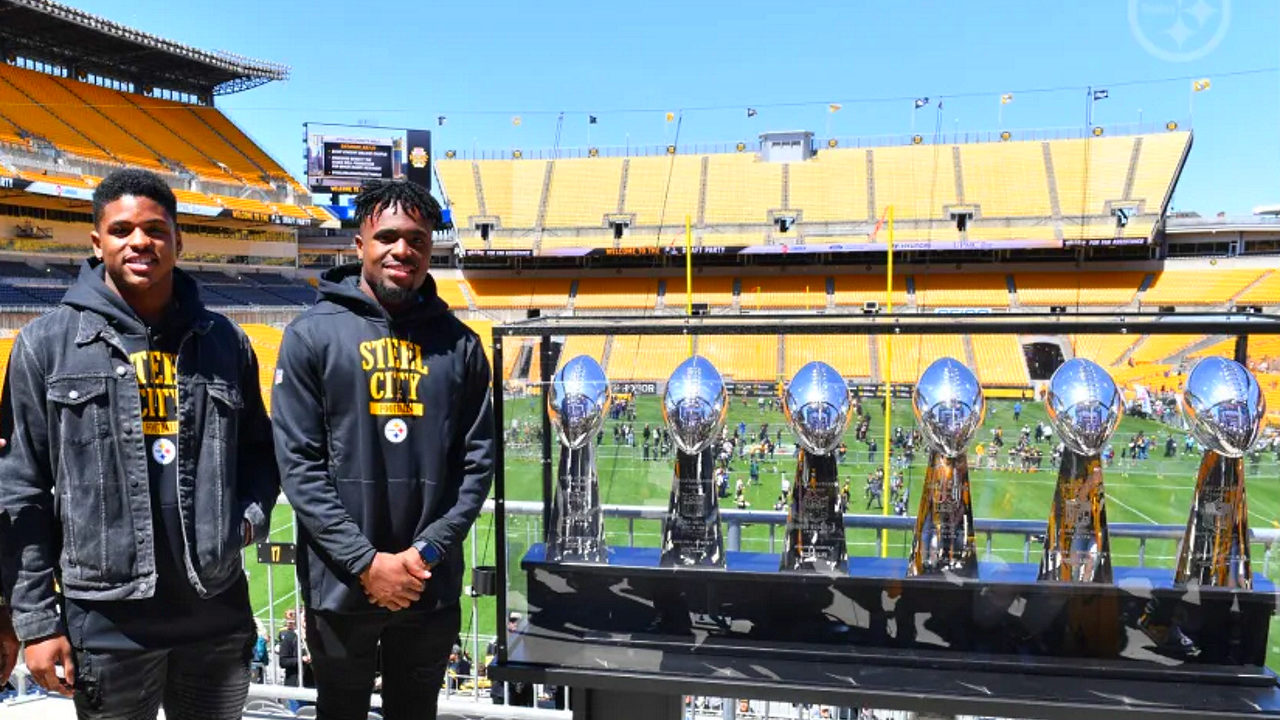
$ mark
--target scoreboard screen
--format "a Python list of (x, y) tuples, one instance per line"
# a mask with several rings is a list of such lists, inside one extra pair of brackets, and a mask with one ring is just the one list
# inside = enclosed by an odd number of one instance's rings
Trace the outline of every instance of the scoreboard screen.
[(398, 148), (390, 138), (362, 138), (313, 135), (308, 138), (308, 182), (313, 192), (331, 192), (348, 193), (357, 191), (362, 183), (369, 180), (390, 179), (400, 174)]
[(307, 168), (308, 184), (312, 192), (345, 195), (357, 194), (366, 181), (406, 178), (431, 189), (431, 132), (422, 130), (385, 128), (330, 129), (327, 133), (314, 132), (307, 127)]

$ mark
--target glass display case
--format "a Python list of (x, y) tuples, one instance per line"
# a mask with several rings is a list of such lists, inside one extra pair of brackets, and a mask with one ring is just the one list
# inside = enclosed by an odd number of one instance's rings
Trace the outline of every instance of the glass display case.
[(1068, 716), (1082, 708), (1137, 716), (1175, 707), (1205, 715), (1240, 716), (1280, 712), (1275, 675), (1267, 666), (1275, 597), (1270, 558), (1280, 511), (1280, 440), (1267, 426), (1267, 397), (1280, 392), (1269, 354), (1280, 325), (1274, 316), (1177, 314), (758, 316), (671, 318), (540, 318), (494, 327), (492, 343), (496, 416), (502, 433), (495, 484), (497, 677), (569, 685), (584, 716), (674, 717), (680, 695), (702, 694), (1009, 716)]

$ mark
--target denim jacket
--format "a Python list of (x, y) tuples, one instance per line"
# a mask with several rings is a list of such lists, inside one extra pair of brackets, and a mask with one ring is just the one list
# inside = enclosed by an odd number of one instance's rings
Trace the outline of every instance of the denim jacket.
[[(60, 307), (24, 326), (13, 345), (0, 406), (0, 432), (9, 442), (0, 453), (0, 503), (12, 520), (8, 535), (1, 543), (13, 571), (10, 601), (15, 629), (20, 639), (30, 640), (65, 632), (56, 592), (78, 599), (100, 601), (148, 598), (154, 594), (157, 576), (150, 489), (137, 378), (116, 328), (129, 321), (105, 286), (102, 265), (88, 261)], [(190, 320), (177, 352), (179, 438), (177, 452), (178, 494), (187, 578), (200, 597), (213, 597), (229, 587), (241, 570), (244, 519), (250, 520), (255, 538), (267, 538), (270, 513), (280, 490), (269, 423), (261, 398), (256, 357), (245, 334), (229, 320), (202, 307), (191, 277), (175, 269), (175, 295)]]

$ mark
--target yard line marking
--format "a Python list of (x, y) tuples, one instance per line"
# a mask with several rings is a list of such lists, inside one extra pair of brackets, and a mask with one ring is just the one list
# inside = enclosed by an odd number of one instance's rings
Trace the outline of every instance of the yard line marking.
[(1148, 522), (1154, 524), (1160, 524), (1158, 521), (1139, 510), (1121, 500), (1113, 494), (1108, 494), (1108, 499), (1113, 502), (1145, 519)]

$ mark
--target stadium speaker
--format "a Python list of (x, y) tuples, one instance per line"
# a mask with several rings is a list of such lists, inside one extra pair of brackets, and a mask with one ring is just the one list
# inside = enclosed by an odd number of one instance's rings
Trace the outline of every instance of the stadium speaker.
[(1092, 130), (1092, 135), (1096, 137), (1101, 137), (1104, 133), (1104, 129), (1100, 126), (1095, 126)]
[(537, 308), (529, 308), (526, 313), (526, 319), (535, 319), (541, 317), (541, 310)]
[(1177, 122), (1172, 120), (1167, 122), (1165, 126), (1168, 131), (1173, 131), (1177, 130), (1178, 126)]
[(445, 157), (449, 159), (454, 159), (456, 156), (456, 151), (452, 150), (446, 150)]
[(588, 149), (588, 157), (595, 158), (599, 156), (599, 151), (597, 147), (592, 147)]
[(876, 301), (866, 301), (863, 305), (863, 310), (864, 314), (877, 314), (880, 309), (879, 303)]
[(742, 142), (738, 142), (736, 145), (737, 152), (744, 152), (746, 148), (746, 144)]
[(827, 141), (828, 148), (836, 148), (838, 145), (838, 139), (832, 138)]
[(912, 136), (912, 144), (918, 145), (922, 143), (923, 139), (921, 135), (917, 134)]
[(512, 151), (512, 155), (513, 159), (522, 159), (522, 151), (518, 149)]
[(1050, 306), (1049, 310), (1050, 314), (1065, 314), (1067, 311), (1067, 307), (1060, 305), (1056, 305), (1054, 306)]
[(1001, 132), (999, 137), (1003, 141), (1007, 141), (1011, 139), (1011, 133), (1007, 130)]
[(666, 148), (667, 153), (672, 155), (676, 154), (676, 145), (668, 145)]
[(707, 303), (692, 303), (691, 308), (691, 315), (697, 317), (707, 316), (709, 312)]

